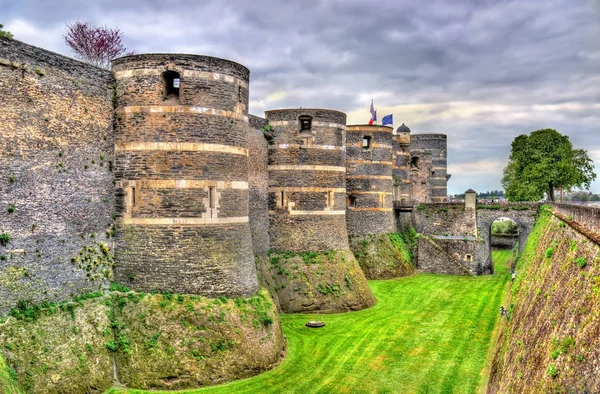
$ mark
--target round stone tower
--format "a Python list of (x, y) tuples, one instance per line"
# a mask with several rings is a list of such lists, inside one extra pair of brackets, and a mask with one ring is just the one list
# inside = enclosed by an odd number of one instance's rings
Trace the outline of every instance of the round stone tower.
[(393, 188), (392, 169), (392, 128), (387, 126), (367, 125), (353, 125), (347, 127), (346, 148), (346, 176), (348, 200), (347, 205), (347, 222), (349, 235), (378, 234), (386, 234), (394, 231), (392, 192)]
[(216, 296), (247, 296), (257, 292), (258, 285), (249, 228), (248, 209), (248, 92), (249, 70), (240, 64), (212, 57), (177, 54), (144, 54), (124, 57), (113, 61), (113, 70), (117, 81), (116, 96), (115, 174), (117, 181), (119, 217), (116, 240), (115, 257), (117, 261), (115, 280), (137, 289), (147, 291), (155, 290)]
[(400, 237), (395, 231), (393, 203), (393, 128), (375, 125), (355, 125), (347, 127), (346, 149), (347, 211), (347, 218), (350, 246), (361, 268), (368, 279), (387, 279), (407, 275), (414, 272), (414, 267), (403, 247)]
[(430, 202), (439, 203), (447, 201), (447, 136), (443, 134), (412, 134), (411, 139), (410, 151), (411, 157), (411, 191), (413, 200), (420, 202)]
[(410, 164), (411, 160), (410, 155), (410, 129), (403, 123), (397, 129), (392, 137), (393, 141), (393, 164), (392, 168), (394, 187), (394, 200), (399, 208), (407, 208), (412, 206), (410, 188)]
[(281, 109), (266, 112), (266, 117), (273, 129), (269, 147), (268, 171), (269, 175), (269, 231), (271, 246), (271, 264), (279, 278), (278, 294), (281, 307), (285, 312), (318, 311), (333, 312), (354, 309), (359, 309), (372, 305), (375, 301), (364, 276), (349, 249), (346, 221), (346, 165), (345, 160), (346, 114), (336, 111), (321, 109)]

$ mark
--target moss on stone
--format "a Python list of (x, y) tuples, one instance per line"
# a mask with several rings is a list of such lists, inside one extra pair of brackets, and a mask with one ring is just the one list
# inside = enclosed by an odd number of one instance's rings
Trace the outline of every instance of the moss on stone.
[(13, 393), (4, 387), (16, 379), (23, 391), (33, 393), (57, 393), (102, 392), (115, 384), (144, 389), (157, 388), (169, 389), (195, 387), (214, 384), (251, 376), (271, 368), (281, 360), (285, 344), (276, 308), (266, 290), (262, 289), (256, 295), (246, 298), (210, 298), (169, 293), (153, 294), (115, 291), (110, 293), (97, 292), (78, 297), (74, 302), (50, 303), (35, 305), (23, 303), (20, 308), (16, 308), (0, 327), (0, 347), (10, 368), (5, 367), (0, 358), (0, 392)]
[(18, 382), (24, 391), (33, 393), (98, 392), (106, 389), (112, 385), (112, 361), (108, 352), (104, 347), (104, 331), (109, 328), (108, 307), (102, 303), (100, 299), (93, 299), (79, 303), (71, 303), (72, 308), (49, 307), (45, 308), (29, 308), (32, 312), (21, 318), (9, 318), (7, 322), (0, 327), (0, 346), (8, 363), (18, 376)]
[(368, 279), (387, 279), (410, 275), (414, 273), (415, 269), (412, 252), (414, 245), (413, 231), (402, 235), (397, 233), (359, 235), (350, 237), (350, 247), (354, 254), (361, 268)]
[(365, 277), (351, 251), (347, 250), (342, 251), (270, 252), (269, 257), (270, 270), (275, 284), (274, 290), (277, 294), (282, 311), (290, 313), (299, 312), (317, 312), (330, 313), (364, 309), (373, 305), (376, 301), (369, 287)]

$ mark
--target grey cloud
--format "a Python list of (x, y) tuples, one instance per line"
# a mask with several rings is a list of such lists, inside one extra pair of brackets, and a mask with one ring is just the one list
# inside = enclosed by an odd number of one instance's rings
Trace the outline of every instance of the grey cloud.
[[(129, 1), (103, 0), (92, 2), (65, 0), (42, 2), (31, 0), (0, 0), (5, 26), (16, 20), (26, 21), (41, 33), (28, 35), (28, 42), (69, 55), (59, 36), (50, 40), (47, 35), (62, 31), (63, 25), (76, 19), (122, 28), (127, 45), (139, 52), (193, 52), (228, 58), (248, 66), (251, 71), (251, 112), (260, 115), (268, 108), (289, 106), (324, 107), (350, 112), (364, 109), (367, 118), (369, 101), (364, 96), (376, 93), (382, 97), (375, 105), (399, 108), (412, 104), (428, 104), (410, 126), (414, 132), (443, 132), (449, 135), (449, 163), (458, 165), (486, 159), (506, 161), (514, 136), (549, 126), (569, 135), (574, 144), (592, 150), (600, 151), (600, 115), (593, 105), (600, 101), (600, 39), (600, 1), (557, 0), (550, 2), (535, 0), (437, 0), (422, 2), (407, 0), (380, 1), (373, 7), (361, 0), (297, 1), (237, 0), (183, 1)], [(450, 192), (461, 192), (466, 188), (499, 189), (500, 172), (486, 175), (454, 174), (449, 185)], [(457, 102), (469, 102), (468, 117), (459, 112)], [(508, 113), (494, 111), (494, 105), (509, 108)], [(276, 92), (282, 92), (278, 100), (266, 100)], [(404, 121), (400, 114), (395, 114), (396, 122)], [(551, 109), (547, 105), (565, 105)]]

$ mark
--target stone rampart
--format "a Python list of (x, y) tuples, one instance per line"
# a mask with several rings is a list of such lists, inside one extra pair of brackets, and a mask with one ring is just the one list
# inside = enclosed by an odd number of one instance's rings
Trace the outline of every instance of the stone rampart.
[(149, 54), (123, 57), (112, 62), (118, 85), (117, 127), (115, 135), (117, 191), (119, 213), (116, 256), (117, 262), (116, 279), (136, 289), (146, 291), (154, 290), (217, 296), (250, 296), (258, 289), (248, 212), (248, 89), (249, 71), (243, 66), (230, 61), (204, 56), (177, 54)]
[(110, 72), (15, 40), (0, 38), (0, 95), (2, 99), (0, 110), (1, 135), (0, 140), (0, 233), (11, 239), (0, 242), (0, 313), (4, 313), (21, 300), (36, 302), (62, 300), (106, 286), (112, 277), (112, 233), (114, 207), (113, 164), (114, 145), (111, 94), (112, 77)]

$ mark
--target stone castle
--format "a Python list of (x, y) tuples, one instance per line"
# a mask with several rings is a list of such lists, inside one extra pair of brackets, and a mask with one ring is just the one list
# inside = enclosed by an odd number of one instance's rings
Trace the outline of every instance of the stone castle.
[[(107, 286), (111, 279), (142, 291), (166, 291), (211, 296), (248, 296), (257, 292), (261, 281), (274, 287), (282, 309), (290, 312), (308, 310), (333, 311), (364, 308), (375, 303), (362, 271), (351, 251), (348, 237), (380, 236), (403, 229), (416, 203), (445, 203), (447, 192), (447, 142), (444, 134), (412, 134), (404, 124), (397, 129), (373, 125), (347, 125), (345, 113), (324, 109), (280, 109), (267, 111), (264, 118), (248, 115), (249, 69), (239, 64), (214, 57), (173, 54), (140, 54), (114, 60), (112, 73), (18, 41), (0, 38), (1, 139), (0, 232), (8, 237), (0, 246), (0, 311), (5, 312), (21, 298), (33, 301), (59, 300)], [(301, 278), (312, 275), (310, 264), (304, 264), (296, 273), (282, 274), (282, 263), (308, 252), (325, 266), (325, 283), (308, 283)], [(321, 286), (334, 292), (344, 287), (336, 301), (326, 300)], [(364, 270), (368, 277), (378, 277), (374, 271)], [(401, 275), (390, 271), (386, 277)]]

